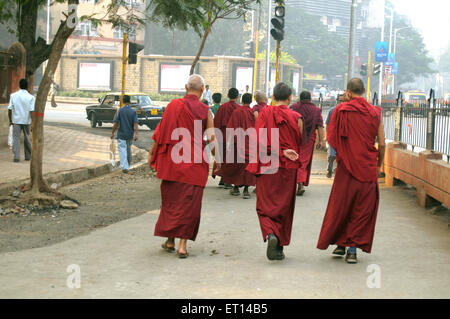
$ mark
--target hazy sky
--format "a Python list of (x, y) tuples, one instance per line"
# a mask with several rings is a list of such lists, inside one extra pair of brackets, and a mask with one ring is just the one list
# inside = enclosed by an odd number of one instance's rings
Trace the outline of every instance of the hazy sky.
[(424, 38), (424, 41), (431, 54), (435, 57), (439, 56), (441, 51), (446, 48), (450, 41), (450, 0), (392, 0), (398, 13), (403, 14), (409, 17), (413, 26), (419, 30)]

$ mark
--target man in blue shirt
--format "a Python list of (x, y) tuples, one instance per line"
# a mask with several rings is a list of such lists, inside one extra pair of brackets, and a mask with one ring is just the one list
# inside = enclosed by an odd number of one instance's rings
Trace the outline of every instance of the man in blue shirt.
[(115, 138), (114, 137), (114, 133), (118, 127), (117, 141), (121, 167), (123, 173), (129, 173), (129, 167), (131, 164), (132, 157), (131, 146), (134, 139), (135, 142), (138, 138), (138, 119), (136, 111), (129, 105), (130, 101), (130, 96), (124, 94), (123, 98), (124, 106), (118, 110), (115, 117), (111, 135), (111, 139)]
[[(330, 146), (329, 147), (328, 165), (327, 172), (327, 177), (330, 178), (332, 177), (334, 160), (335, 162), (336, 158), (336, 153), (335, 149)], [(326, 121), (327, 129), (333, 112), (335, 108), (334, 106), (333, 108), (331, 108), (328, 114)], [(337, 105), (338, 105), (343, 102), (344, 102), (344, 98), (343, 94), (338, 94), (337, 101)]]

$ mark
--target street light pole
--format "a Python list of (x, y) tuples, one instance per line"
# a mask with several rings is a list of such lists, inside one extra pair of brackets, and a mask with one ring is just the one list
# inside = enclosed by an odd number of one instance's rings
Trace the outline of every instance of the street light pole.
[[(394, 9), (390, 8), (391, 12), (390, 21), (390, 30), (389, 47), (389, 53), (391, 53), (392, 45), (393, 26), (394, 20)], [(391, 82), (390, 87), (390, 89), (386, 91), (389, 91), (392, 95), (394, 89)], [(392, 73), (392, 71), (390, 72)], [(392, 74), (390, 75), (392, 76)]]
[(268, 11), (267, 32), (267, 39), (266, 60), (266, 72), (265, 91), (268, 98), (270, 93), (269, 91), (270, 71), (270, 43), (271, 13), (271, 1), (273, 0), (268, 0)]
[(351, 14), (350, 25), (349, 49), (348, 54), (348, 70), (347, 68), (348, 80), (349, 80), (353, 77), (354, 71), (354, 41), (356, 34), (355, 30), (356, 24), (356, 9), (357, 5), (356, 0), (352, 0)]
[[(378, 92), (379, 98), (378, 96), (379, 103), (381, 106), (382, 94), (383, 80), (384, 64), (385, 63), (381, 62), (379, 80), (379, 88)], [(385, 1), (383, 1), (383, 7), (382, 5), (383, 10), (382, 19), (383, 19), (381, 29), (381, 42), (384, 42), (385, 21)]]
[[(398, 32), (405, 29), (409, 29), (412, 27), (404, 27), (402, 28), (398, 28), (394, 30), (393, 50), (394, 55), (396, 55), (396, 51), (397, 35)], [(395, 88), (395, 75), (393, 75), (392, 84), (393, 91)]]

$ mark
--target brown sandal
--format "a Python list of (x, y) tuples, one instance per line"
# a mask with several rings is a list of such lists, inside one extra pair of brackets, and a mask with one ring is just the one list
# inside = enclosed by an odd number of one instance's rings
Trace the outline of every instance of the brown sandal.
[(177, 251), (177, 254), (179, 258), (183, 259), (188, 257), (189, 255), (189, 253), (188, 252), (184, 253), (179, 253), (181, 252)]
[(161, 246), (165, 251), (169, 252), (173, 252), (175, 249), (175, 247), (173, 247), (167, 246), (167, 243), (163, 243)]

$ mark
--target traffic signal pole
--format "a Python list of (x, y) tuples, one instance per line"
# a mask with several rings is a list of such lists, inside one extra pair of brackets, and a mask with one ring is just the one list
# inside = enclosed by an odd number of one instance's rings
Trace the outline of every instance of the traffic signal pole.
[(123, 102), (123, 98), (125, 94), (126, 76), (126, 72), (127, 52), (127, 34), (125, 31), (123, 34), (123, 46), (122, 65), (122, 85), (120, 103), (120, 107), (123, 107), (124, 103)]
[(368, 54), (368, 75), (367, 92), (367, 99), (368, 103), (370, 101), (371, 93), (370, 89), (371, 79), (372, 64), (371, 63), (371, 51), (369, 51)]
[(280, 41), (276, 41), (276, 83), (280, 82), (279, 81), (279, 65), (280, 49)]

